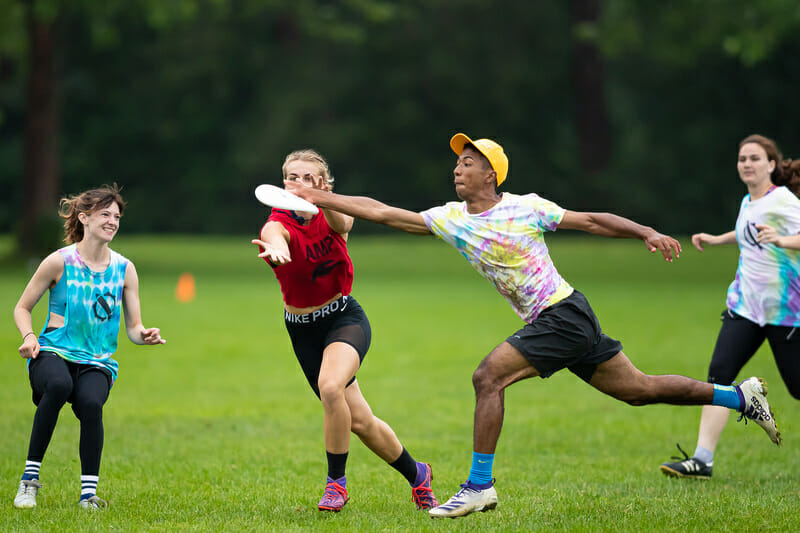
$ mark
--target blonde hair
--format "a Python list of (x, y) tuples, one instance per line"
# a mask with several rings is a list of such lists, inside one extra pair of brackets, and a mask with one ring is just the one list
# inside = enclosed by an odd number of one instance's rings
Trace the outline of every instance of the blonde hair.
[(125, 207), (125, 203), (120, 193), (120, 189), (115, 182), (112, 186), (104, 185), (99, 188), (86, 191), (73, 196), (65, 197), (60, 200), (59, 216), (64, 219), (65, 236), (64, 241), (68, 244), (79, 242), (84, 238), (84, 226), (77, 217), (81, 213), (90, 214), (96, 210), (105, 208), (116, 202), (121, 216)]
[(282, 169), (284, 178), (287, 178), (286, 168), (289, 163), (295, 161), (304, 161), (316, 164), (319, 167), (320, 173), (328, 186), (329, 190), (333, 190), (334, 179), (330, 171), (327, 161), (317, 152), (311, 149), (303, 149), (294, 151), (287, 155), (283, 164)]

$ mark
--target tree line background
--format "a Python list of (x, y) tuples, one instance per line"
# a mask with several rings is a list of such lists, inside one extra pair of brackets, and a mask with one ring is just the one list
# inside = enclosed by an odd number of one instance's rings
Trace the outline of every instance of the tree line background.
[[(800, 156), (800, 109), (796, 102), (800, 80), (800, 3), (788, 0), (671, 0), (575, 0), (556, 2), (460, 0), (108, 0), (0, 0), (0, 233), (14, 233), (23, 252), (57, 247), (60, 236), (56, 214), (58, 197), (105, 183), (118, 182), (129, 204), (124, 223), (125, 232), (256, 233), (266, 213), (252, 195), (258, 183), (280, 183), (282, 159), (290, 150), (312, 146), (329, 159), (339, 192), (373, 197), (416, 211), (454, 199), (450, 137), (459, 131), (500, 141), (510, 158), (509, 180), (500, 189), (516, 193), (535, 192), (572, 210), (613, 211), (673, 233), (731, 230), (744, 189), (735, 170), (738, 141), (755, 131), (776, 138), (786, 157)], [(358, 231), (376, 231), (377, 226), (360, 223)]]

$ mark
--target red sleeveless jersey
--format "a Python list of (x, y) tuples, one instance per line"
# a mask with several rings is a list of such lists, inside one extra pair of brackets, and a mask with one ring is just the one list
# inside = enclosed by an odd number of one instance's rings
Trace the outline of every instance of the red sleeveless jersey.
[(271, 266), (278, 281), (286, 304), (300, 308), (322, 305), (338, 294), (349, 295), (352, 289), (353, 275), (353, 265), (343, 237), (331, 229), (321, 211), (311, 219), (309, 225), (305, 226), (298, 222), (289, 211), (273, 208), (267, 222), (275, 221), (281, 223), (290, 235), (289, 248), (292, 261), (284, 265)]

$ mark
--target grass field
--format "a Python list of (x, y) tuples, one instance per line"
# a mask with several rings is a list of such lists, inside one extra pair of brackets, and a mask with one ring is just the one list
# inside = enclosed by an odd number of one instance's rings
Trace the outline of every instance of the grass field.
[[(708, 482), (667, 479), (657, 466), (676, 452), (676, 441), (691, 453), (695, 445), (700, 408), (664, 406), (631, 407), (603, 395), (567, 372), (520, 383), (507, 390), (505, 422), (495, 463), (499, 508), (456, 520), (432, 520), (414, 509), (407, 483), (354, 438), (347, 471), (351, 501), (340, 514), (322, 514), (315, 509), (326, 477), (320, 406), (301, 376), (284, 330), (278, 284), (249, 241), (249, 236), (208, 238), (168, 236), (141, 237), (122, 234), (113, 247), (134, 260), (140, 276), (144, 325), (160, 327), (168, 343), (159, 347), (135, 346), (122, 337), (116, 358), (122, 368), (104, 412), (106, 438), (98, 494), (111, 503), (106, 511), (90, 514), (78, 509), (78, 425), (70, 409), (64, 409), (43, 465), (39, 506), (31, 511), (16, 510), (11, 505), (24, 464), (34, 408), (11, 312), (31, 272), (6, 260), (0, 271), (0, 341), (4, 354), (0, 361), (0, 487), (0, 531), (455, 531), (479, 529), (505, 531), (800, 531), (800, 457), (794, 436), (800, 432), (800, 413), (781, 381), (768, 348), (760, 350), (743, 374), (765, 376), (785, 440), (783, 449), (773, 446), (758, 425), (730, 422), (717, 451), (714, 479)], [(473, 397), (470, 375), (482, 357), (521, 325), (507, 304), (453, 249), (433, 239), (407, 236), (367, 237), (355, 234), (349, 244), (357, 271), (353, 294), (368, 312), (373, 330), (373, 345), (357, 377), (376, 415), (387, 421), (415, 457), (433, 464), (436, 496), (445, 501), (467, 477), (471, 456)], [(622, 340), (627, 355), (646, 373), (679, 373), (704, 379), (737, 255), (734, 247), (713, 249), (701, 255), (684, 239), (684, 256), (671, 265), (649, 254), (641, 243), (555, 234), (549, 241), (554, 260), (568, 280), (587, 295), (607, 333)], [(173, 294), (181, 272), (194, 274), (198, 296), (190, 303), (178, 303)], [(34, 313), (37, 331), (42, 324), (43, 300)], [(9, 255), (10, 241), (0, 239), (0, 256)]]

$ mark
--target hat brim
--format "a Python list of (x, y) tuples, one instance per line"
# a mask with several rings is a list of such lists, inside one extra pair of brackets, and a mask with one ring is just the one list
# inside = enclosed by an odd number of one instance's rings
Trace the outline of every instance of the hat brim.
[(472, 140), (466, 135), (462, 133), (457, 133), (451, 138), (450, 143), (451, 148), (457, 155), (461, 155), (463, 149), (466, 144), (474, 144)]

